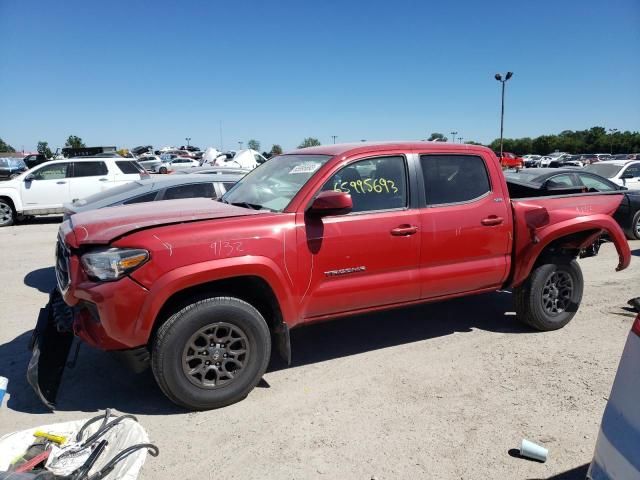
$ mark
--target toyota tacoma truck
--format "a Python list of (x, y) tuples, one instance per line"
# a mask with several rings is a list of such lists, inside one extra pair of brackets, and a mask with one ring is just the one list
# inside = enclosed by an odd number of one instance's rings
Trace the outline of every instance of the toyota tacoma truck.
[(190, 409), (211, 409), (240, 401), (256, 386), (267, 368), (273, 346), (289, 363), (291, 359), (290, 329), (343, 316), (512, 288), (517, 318), (543, 332), (566, 326), (580, 306), (584, 282), (577, 258), (597, 254), (601, 235), (607, 234), (618, 250), (618, 270), (628, 267), (631, 253), (623, 232), (611, 216), (624, 197), (620, 192), (573, 194), (511, 200), (498, 158), (487, 147), (418, 142), (412, 143), (360, 143), (304, 148), (269, 160), (244, 177), (219, 200), (189, 199), (163, 202), (163, 208), (148, 204), (128, 205), (73, 215), (61, 225), (56, 250), (57, 288), (41, 313), (30, 345), (33, 351), (27, 376), (42, 400), (52, 408), (74, 336), (99, 349), (117, 352), (140, 370), (149, 364), (160, 388), (171, 401)]

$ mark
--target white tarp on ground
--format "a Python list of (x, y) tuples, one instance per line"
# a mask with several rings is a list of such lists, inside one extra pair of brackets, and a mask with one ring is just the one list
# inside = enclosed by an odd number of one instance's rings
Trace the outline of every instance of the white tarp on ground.
[[(54, 447), (47, 463), (47, 468), (58, 474), (69, 474), (64, 469), (61, 462), (55, 469), (55, 460), (75, 438), (80, 429), (89, 419), (41, 426), (8, 434), (0, 438), (0, 471), (6, 471), (15, 458), (20, 457), (36, 439), (33, 434), (38, 430), (57, 435), (65, 436), (67, 441), (62, 448)], [(107, 440), (108, 444), (89, 473), (93, 474), (99, 470), (118, 453), (130, 446), (149, 442), (147, 433), (139, 423), (131, 419), (127, 418), (105, 433), (101, 439)], [(144, 448), (133, 453), (117, 464), (112, 472), (104, 478), (110, 480), (120, 479), (127, 480), (133, 480), (137, 479), (139, 472), (145, 461), (148, 449)], [(100, 428), (102, 421), (97, 421), (89, 426), (83, 433), (80, 443), (94, 433)], [(48, 468), (53, 464), (54, 468)]]

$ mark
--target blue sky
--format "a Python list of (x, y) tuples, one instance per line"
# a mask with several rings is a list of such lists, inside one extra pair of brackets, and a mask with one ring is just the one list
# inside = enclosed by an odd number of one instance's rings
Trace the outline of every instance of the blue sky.
[(528, 136), (594, 127), (640, 130), (640, 0), (431, 1), (266, 1), (162, 0), (58, 1), (0, 0), (0, 137), (17, 148), (34, 149), (38, 140), (47, 140), (54, 149), (70, 134), (79, 135), (88, 145), (180, 145), (187, 136), (200, 147), (220, 145), (220, 121), (225, 149), (238, 148), (237, 142), (257, 138), (265, 150), (275, 142), (290, 150), (305, 137), (313, 136), (328, 144), (334, 134), (340, 141), (425, 138), (429, 133), (458, 131), (465, 139), (488, 142), (499, 135), (500, 86), (492, 77), (497, 72), (515, 71), (507, 86), (505, 137)]

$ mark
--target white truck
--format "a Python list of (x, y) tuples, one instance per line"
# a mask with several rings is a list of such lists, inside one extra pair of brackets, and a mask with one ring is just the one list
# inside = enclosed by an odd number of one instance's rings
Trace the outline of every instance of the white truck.
[(50, 161), (37, 166), (8, 181), (0, 182), (0, 227), (12, 225), (15, 221), (28, 216), (63, 213), (63, 204), (129, 182), (149, 177), (149, 175), (137, 162), (130, 159), (114, 157), (84, 157)]

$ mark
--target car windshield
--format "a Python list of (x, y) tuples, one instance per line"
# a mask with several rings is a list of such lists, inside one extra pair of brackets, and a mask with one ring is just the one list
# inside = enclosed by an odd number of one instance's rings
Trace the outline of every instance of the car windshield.
[(101, 201), (106, 198), (116, 195), (119, 195), (128, 192), (133, 191), (143, 186), (144, 184), (138, 181), (134, 181), (126, 184), (111, 188), (101, 192), (94, 194), (82, 199), (76, 200), (73, 203), (74, 206), (82, 206)]
[(303, 186), (320, 167), (326, 163), (331, 157), (327, 155), (282, 155), (262, 164), (244, 177), (230, 190), (222, 198), (222, 202), (258, 209), (266, 209), (279, 212), (283, 211)]
[(23, 159), (19, 158), (11, 157), (6, 157), (4, 158), (0, 158), (0, 162), (3, 166), (11, 168), (27, 168), (25, 163), (24, 163)]
[(584, 170), (594, 173), (607, 178), (611, 178), (615, 177), (622, 168), (622, 166), (618, 165), (602, 163), (598, 163), (596, 164), (592, 164), (585, 167)]

